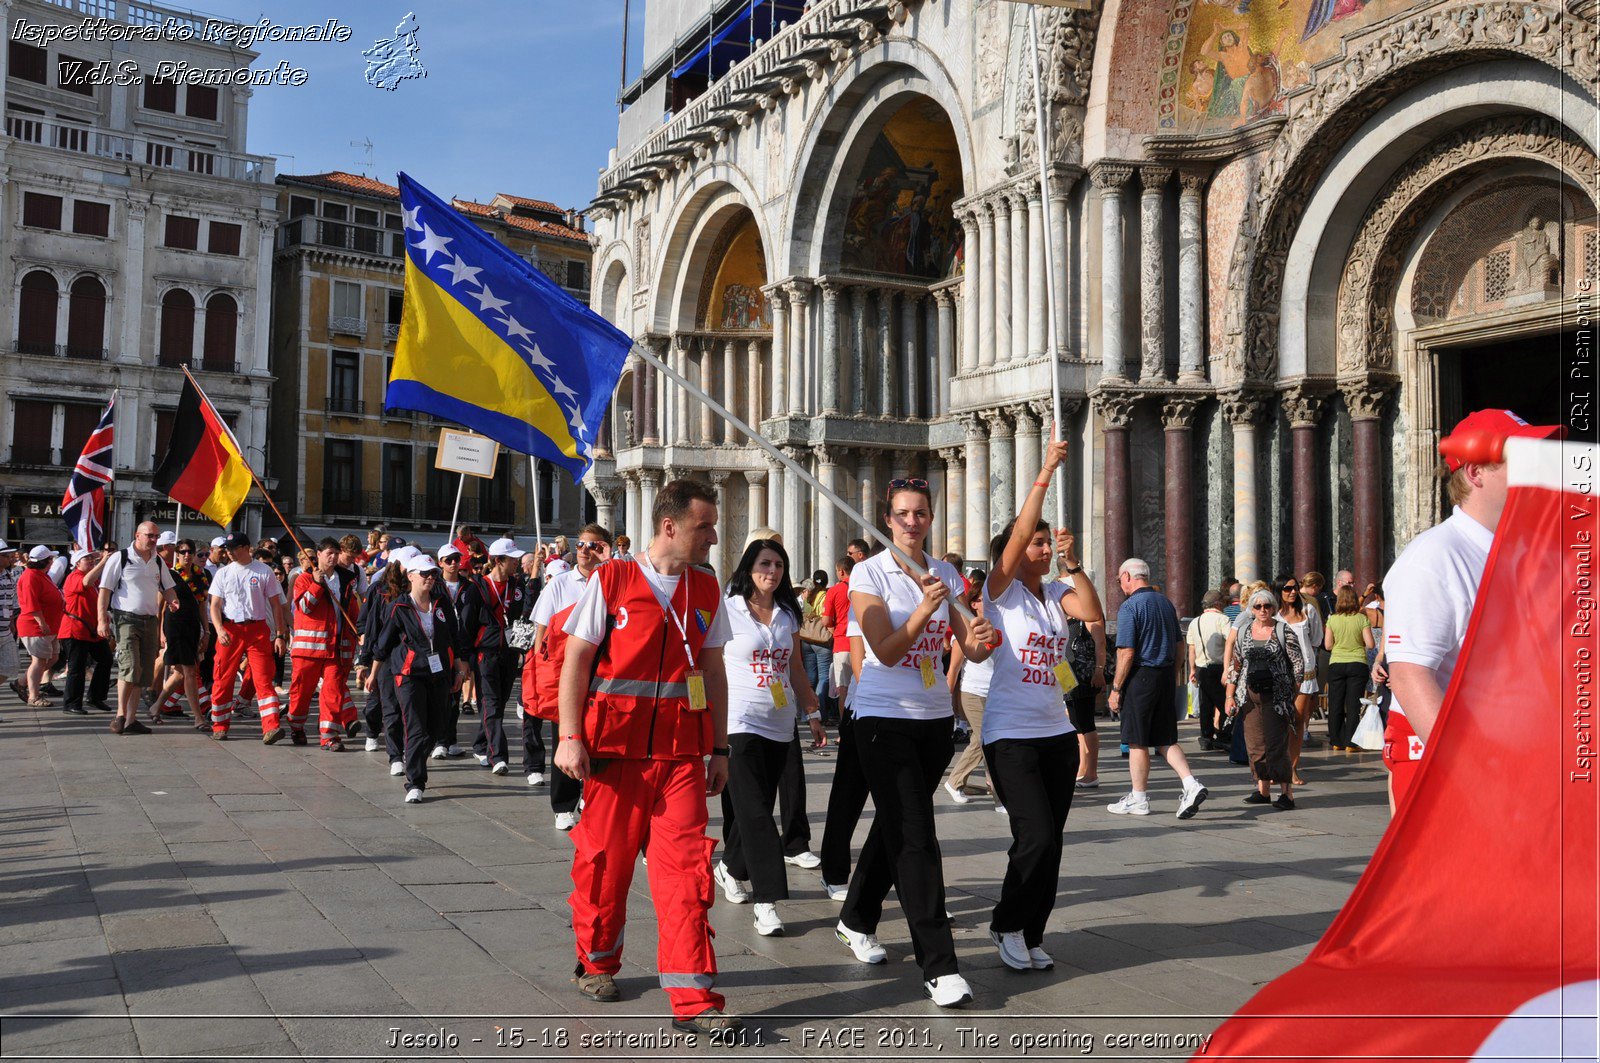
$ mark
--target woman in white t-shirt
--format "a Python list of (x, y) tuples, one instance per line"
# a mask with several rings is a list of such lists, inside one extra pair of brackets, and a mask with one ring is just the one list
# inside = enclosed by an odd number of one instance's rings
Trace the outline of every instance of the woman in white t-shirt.
[(933, 796), (954, 752), (950, 692), (940, 680), (944, 647), (952, 632), (971, 661), (987, 659), (994, 628), (982, 617), (971, 623), (950, 608), (949, 598), (962, 592), (962, 579), (955, 568), (924, 551), (933, 512), (926, 482), (917, 478), (891, 480), (884, 513), (895, 548), (930, 574), (919, 578), (890, 550), (858, 563), (851, 575), (850, 600), (864, 638), (866, 655), (853, 698), (856, 747), (875, 807), (875, 817), (854, 871), (836, 934), (861, 962), (886, 963), (887, 953), (874, 937), (890, 885), (894, 885), (906, 916), (926, 991), (936, 1004), (950, 1008), (971, 1000), (971, 989), (959, 974), (945, 902), (941, 857), (934, 825)]
[(714, 877), (729, 901), (739, 904), (754, 897), (754, 928), (763, 936), (781, 935), (785, 927), (776, 910), (776, 901), (789, 899), (781, 839), (772, 816), (780, 778), (794, 743), (797, 705), (802, 708), (815, 745), (826, 744), (818, 702), (801, 663), (799, 632), (803, 610), (787, 577), (789, 557), (779, 541), (767, 539), (750, 543), (728, 581), (726, 608), (730, 633), (723, 655), (728, 685), (729, 779), (722, 795), (724, 826), (724, 859), (714, 867)]
[[(1069, 617), (1088, 623), (1102, 621), (1103, 611), (1097, 592), (1074, 555), (1075, 537), (1065, 529), (1055, 530), (1053, 550), (1049, 525), (1040, 519), (1051, 476), (1068, 454), (1066, 442), (1051, 442), (1044, 464), (1017, 517), (991, 542), (991, 569), (983, 588), (985, 615), (1001, 631), (1000, 645), (994, 650), (982, 734), (983, 750), (997, 798), (1007, 810), (1013, 841), (999, 901), (992, 912), (990, 934), (1006, 966), (1019, 970), (1052, 968), (1053, 960), (1042, 948), (1044, 930), (1055, 901), (1060, 873), (1062, 834), (1074, 795), (1080, 750), (1064, 701), (1077, 682), (1071, 667)], [(1049, 579), (1057, 553), (1062, 559), (1068, 583)]]

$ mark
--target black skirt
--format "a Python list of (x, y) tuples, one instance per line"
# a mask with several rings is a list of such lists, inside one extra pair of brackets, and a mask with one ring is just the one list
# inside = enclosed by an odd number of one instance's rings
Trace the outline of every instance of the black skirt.
[(165, 664), (169, 666), (192, 666), (198, 664), (199, 652), (200, 625), (197, 618), (186, 617), (181, 609), (165, 613), (163, 620), (163, 631), (166, 641)]

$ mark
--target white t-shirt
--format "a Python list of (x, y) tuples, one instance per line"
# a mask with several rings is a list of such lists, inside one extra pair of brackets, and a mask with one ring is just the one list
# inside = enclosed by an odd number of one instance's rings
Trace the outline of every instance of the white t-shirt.
[(341, 581), (336, 569), (326, 577), (325, 584), (329, 591), (333, 602), (340, 603)]
[[(941, 659), (950, 631), (948, 602), (942, 604), (899, 662), (891, 668), (878, 660), (867, 638), (861, 678), (854, 692), (852, 710), (857, 718), (870, 716), (922, 720), (948, 719), (953, 713)], [(891, 625), (897, 628), (904, 625), (923, 600), (922, 588), (916, 579), (900, 569), (891, 552), (886, 550), (857, 565), (851, 574), (850, 594), (865, 593), (881, 599), (887, 608)], [(947, 585), (952, 599), (963, 591), (963, 581), (955, 567), (926, 555), (929, 571)], [(929, 660), (934, 683), (925, 686), (921, 661)]]
[(959, 688), (961, 693), (985, 698), (989, 695), (993, 676), (995, 655), (991, 653), (990, 657), (981, 662), (964, 661), (959, 677)]
[[(1384, 645), (1386, 661), (1431, 667), (1441, 690), (1447, 690), (1466, 633), (1494, 534), (1456, 507), (1448, 519), (1414, 538), (1384, 577), (1385, 607)], [(1405, 714), (1397, 699), (1391, 701), (1391, 711)]]
[[(607, 611), (600, 580), (590, 579), (584, 585), (583, 594), (563, 628), (568, 635), (598, 645), (605, 637)], [(687, 623), (695, 623), (692, 619), (683, 618), (684, 606), (680, 604), (675, 610), (671, 603), (678, 590), (682, 576), (664, 576), (651, 567), (643, 554), (636, 562), (650, 585), (662, 608)], [(707, 632), (702, 649), (715, 649), (724, 646), (730, 637), (726, 609), (718, 607)]]
[(459, 579), (454, 582), (444, 581), (440, 581), (452, 604), (456, 603), (460, 594), (466, 585), (465, 581)]
[(577, 568), (573, 567), (554, 578), (543, 588), (535, 605), (531, 621), (537, 625), (548, 627), (555, 614), (576, 603), (580, 600), (587, 581)]
[(1002, 642), (990, 655), (992, 677), (983, 716), (981, 740), (986, 744), (995, 740), (1044, 738), (1070, 733), (1074, 730), (1066, 713), (1064, 696), (1053, 669), (1058, 662), (1070, 661), (1068, 620), (1061, 603), (1070, 586), (1056, 581), (1042, 584), (1043, 602), (1015, 579), (996, 601), (990, 598), (986, 580), (983, 591), (985, 615), (1001, 632)]
[(147, 562), (138, 556), (137, 551), (132, 551), (133, 564), (127, 565), (129, 550), (125, 549), (114, 554), (108, 559), (100, 577), (99, 586), (113, 588), (109, 605), (114, 610), (148, 616), (156, 615), (163, 590), (175, 588), (171, 572), (155, 553)]
[(234, 562), (220, 569), (211, 583), (210, 596), (222, 600), (224, 618), (233, 622), (264, 621), (273, 622), (274, 611), (270, 605), (270, 599), (284, 599), (282, 585), (269, 567), (260, 561), (253, 560), (245, 565)]
[[(760, 624), (751, 613), (747, 601), (741, 597), (731, 596), (725, 600), (721, 615), (726, 615), (730, 636), (724, 650), (729, 696), (728, 732), (754, 734), (780, 743), (794, 740), (797, 703), (790, 667), (798, 626), (791, 615), (776, 605), (771, 625)], [(770, 686), (775, 682), (782, 682), (786, 705), (781, 709), (775, 708)]]
[(48, 570), (48, 577), (58, 588), (62, 587), (70, 566), (69, 559), (65, 556), (57, 556), (52, 562)]

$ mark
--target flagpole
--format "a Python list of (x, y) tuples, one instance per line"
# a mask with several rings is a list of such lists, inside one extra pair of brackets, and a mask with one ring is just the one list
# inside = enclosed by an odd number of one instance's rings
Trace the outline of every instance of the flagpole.
[(537, 457), (529, 453), (531, 496), (531, 506), (533, 517), (535, 536), (535, 547), (542, 545), (542, 528), (539, 504), (539, 473)]
[[(1046, 129), (1047, 113), (1042, 90), (1042, 74), (1040, 63), (1037, 6), (1029, 5), (1029, 28), (1031, 61), (1029, 68), (1033, 76), (1036, 117), (1036, 153), (1039, 165), (1039, 176), (1044, 232), (1047, 348), (1050, 370), (1054, 425), (1051, 439), (1060, 440), (1064, 433), (1058, 338), (1061, 330), (1055, 275), (1057, 266), (1053, 249), (1054, 215), (1049, 185), (1049, 165), (1046, 150), (1048, 133)], [(1057, 529), (1067, 528), (1066, 481), (1066, 462), (1057, 467), (1055, 476)]]
[(456, 497), (450, 525), (447, 530), (446, 541), (453, 542), (457, 533), (457, 520), (464, 490), (465, 473), (459, 474), (458, 491)]
[[(847, 517), (856, 521), (866, 533), (890, 551), (920, 577), (928, 575), (928, 570), (913, 560), (852, 505), (818, 480), (749, 425), (724, 407), (713, 397), (657, 357), (647, 345), (634, 342), (634, 351), (666, 377), (677, 384), (774, 457), (801, 480), (815, 489)], [(956, 598), (948, 598), (948, 604), (969, 622), (976, 620), (972, 611)]]

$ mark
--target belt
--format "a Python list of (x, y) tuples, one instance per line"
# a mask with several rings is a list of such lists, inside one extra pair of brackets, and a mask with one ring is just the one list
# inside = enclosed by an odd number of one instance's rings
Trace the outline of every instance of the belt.
[(232, 626), (242, 626), (250, 624), (264, 624), (268, 621), (262, 619), (235, 620), (230, 618), (224, 617), (224, 624)]

